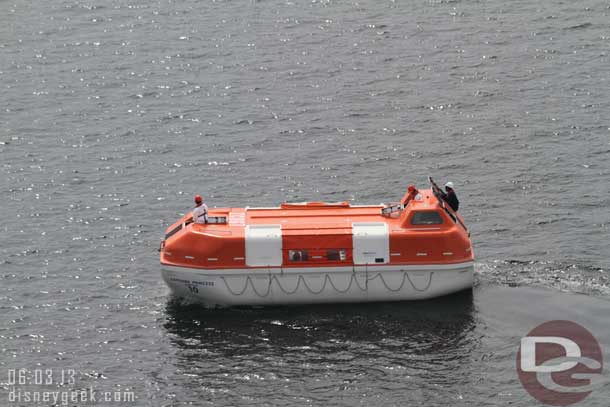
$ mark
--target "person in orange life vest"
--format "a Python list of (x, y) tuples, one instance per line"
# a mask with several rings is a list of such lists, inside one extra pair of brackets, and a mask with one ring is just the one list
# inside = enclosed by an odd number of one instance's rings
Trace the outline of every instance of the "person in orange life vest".
[(196, 205), (192, 212), (193, 222), (199, 224), (206, 224), (208, 220), (208, 207), (203, 201), (202, 197), (200, 195), (196, 195), (194, 199)]

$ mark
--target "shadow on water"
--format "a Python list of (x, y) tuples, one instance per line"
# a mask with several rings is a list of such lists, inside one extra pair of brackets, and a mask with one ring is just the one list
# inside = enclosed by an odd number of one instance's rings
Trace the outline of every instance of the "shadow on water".
[(454, 295), (423, 301), (353, 304), (333, 304), (279, 307), (208, 309), (194, 305), (181, 305), (180, 301), (170, 300), (166, 306), (165, 335), (174, 351), (166, 374), (168, 378), (187, 376), (189, 380), (181, 382), (178, 392), (185, 397), (199, 398), (207, 396), (207, 392), (220, 395), (231, 405), (239, 405), (246, 394), (249, 404), (254, 400), (267, 400), (271, 391), (278, 399), (278, 405), (284, 405), (303, 395), (322, 404), (334, 397), (359, 397), (360, 392), (376, 392), (377, 384), (383, 382), (385, 387), (418, 390), (423, 382), (427, 386), (448, 386), (472, 381), (473, 362), (472, 351), (480, 346), (478, 319), (472, 289)]
[(231, 356), (290, 349), (307, 349), (316, 348), (322, 352), (336, 350), (336, 344), (365, 344), (384, 347), (408, 346), (411, 352), (437, 353), (446, 351), (450, 348), (464, 345), (465, 338), (475, 327), (473, 296), (471, 289), (456, 294), (435, 299), (422, 301), (355, 304), (333, 304), (280, 307), (208, 309), (195, 305), (182, 305), (175, 299), (169, 301), (166, 307), (167, 319), (164, 325), (172, 343), (179, 349), (189, 351), (204, 350)]

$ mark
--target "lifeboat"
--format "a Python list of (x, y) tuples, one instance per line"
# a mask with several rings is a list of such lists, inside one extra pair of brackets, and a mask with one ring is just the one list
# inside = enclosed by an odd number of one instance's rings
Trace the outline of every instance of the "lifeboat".
[(351, 205), (347, 202), (321, 202), (283, 203), (278, 207), (210, 208), (207, 224), (194, 224), (190, 212), (168, 228), (160, 247), (161, 276), (175, 295), (200, 302), (208, 306), (242, 306), (418, 300), (440, 296), (472, 288), (474, 256), (469, 233), (461, 216), (445, 204), (435, 183), (431, 188), (419, 190), (411, 186), (400, 202), (394, 204), (366, 205)]

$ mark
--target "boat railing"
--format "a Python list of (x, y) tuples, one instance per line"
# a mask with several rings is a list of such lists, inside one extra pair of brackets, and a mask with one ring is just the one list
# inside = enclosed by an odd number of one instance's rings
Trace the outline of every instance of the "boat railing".
[(340, 202), (285, 202), (281, 203), (280, 208), (283, 209), (324, 209), (345, 208), (349, 208), (350, 206), (349, 202), (345, 201)]
[(174, 228), (168, 232), (167, 232), (165, 236), (165, 240), (169, 239), (172, 236), (177, 233), (183, 228), (183, 224), (181, 223)]
[(429, 180), (431, 184), (433, 193), (438, 200), (439, 204), (454, 222), (458, 224), (467, 232), (469, 231), (466, 226), (460, 218), (460, 217), (453, 209), (449, 207), (445, 200), (443, 198), (443, 194), (440, 188), (432, 179), (430, 176)]
[[(208, 215), (206, 224), (226, 224), (228, 223), (227, 218), (227, 216), (209, 216)], [(188, 218), (184, 223), (184, 227), (185, 227), (190, 224), (194, 223), (192, 218)]]
[(389, 204), (383, 204), (385, 205), (381, 210), (381, 214), (384, 216), (390, 216), (394, 213), (402, 211), (404, 208), (403, 204), (397, 203), (393, 203)]

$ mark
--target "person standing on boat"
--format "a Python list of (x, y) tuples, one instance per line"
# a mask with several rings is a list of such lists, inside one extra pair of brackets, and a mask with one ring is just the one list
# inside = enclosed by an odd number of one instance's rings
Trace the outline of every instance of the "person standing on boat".
[(196, 205), (192, 212), (193, 222), (199, 224), (206, 224), (208, 221), (208, 207), (203, 201), (202, 197), (199, 195), (195, 195), (194, 200)]
[(450, 181), (445, 184), (445, 192), (441, 191), (441, 195), (442, 197), (453, 210), (453, 211), (457, 212), (459, 208), (459, 201), (455, 192), (453, 182)]
[(402, 206), (405, 207), (411, 200), (415, 198), (418, 193), (418, 191), (414, 185), (409, 185), (406, 193), (401, 201)]

